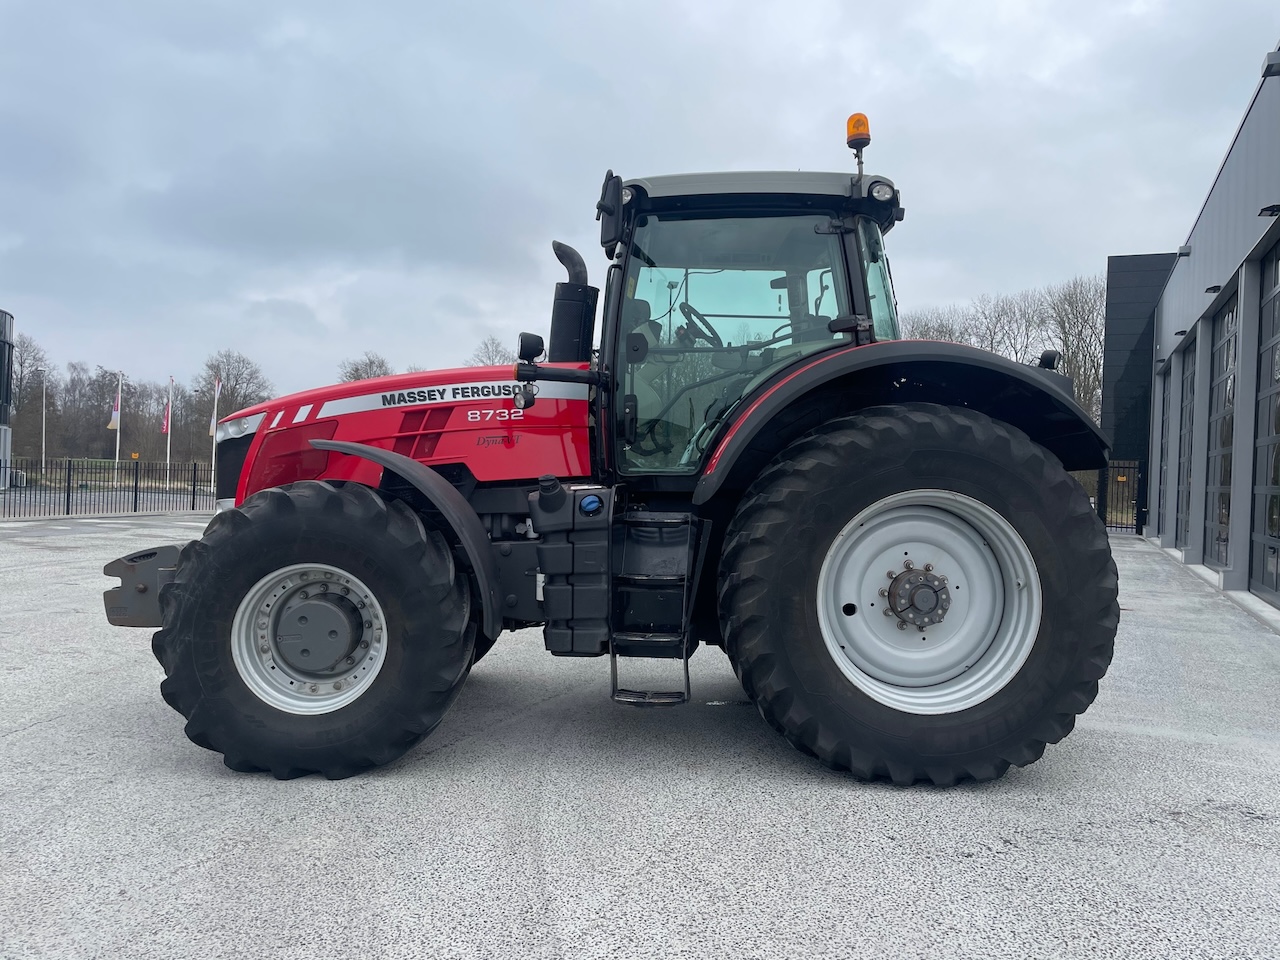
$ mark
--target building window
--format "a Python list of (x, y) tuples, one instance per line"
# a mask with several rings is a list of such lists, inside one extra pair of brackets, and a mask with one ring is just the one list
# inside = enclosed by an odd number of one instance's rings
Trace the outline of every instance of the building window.
[(1204, 563), (1221, 569), (1229, 564), (1229, 527), (1236, 368), (1237, 326), (1237, 302), (1234, 297), (1213, 319), (1207, 457)]
[(1280, 244), (1264, 256), (1262, 273), (1258, 370), (1258, 388), (1254, 474), (1253, 530), (1251, 539), (1250, 588), (1276, 602), (1280, 602)]
[(1196, 356), (1198, 341), (1193, 341), (1183, 352), (1180, 415), (1180, 429), (1177, 478), (1178, 489), (1176, 505), (1175, 542), (1176, 547), (1184, 547), (1188, 541), (1191, 494), (1191, 457)]

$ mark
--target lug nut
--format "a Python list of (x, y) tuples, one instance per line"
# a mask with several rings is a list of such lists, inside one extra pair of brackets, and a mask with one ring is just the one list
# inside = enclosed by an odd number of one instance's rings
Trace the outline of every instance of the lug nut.
[(879, 595), (882, 597), (888, 597), (888, 588), (881, 588), (879, 591)]
[(301, 599), (307, 599), (309, 595), (307, 591), (303, 590), (299, 595)]
[(907, 625), (905, 621), (898, 621), (898, 630), (907, 630)]
[(266, 644), (261, 644), (259, 648), (260, 653), (264, 654), (268, 654), (270, 651), (270, 647)]
[(349, 595), (350, 591), (348, 587), (341, 587), (340, 593), (344, 596)]
[(893, 611), (887, 607), (883, 612), (884, 616), (889, 617), (893, 615)]
[(897, 574), (895, 571), (891, 570), (887, 572), (888, 579), (892, 580), (896, 578)]
[(329, 588), (327, 584), (320, 584), (320, 591), (323, 593), (327, 593)]
[(361, 600), (357, 602), (357, 607), (361, 609), (365, 609), (366, 605), (365, 601)]
[(909, 570), (914, 569), (914, 565), (912, 561), (906, 560), (904, 563), (904, 569)]
[(309, 579), (309, 573), (304, 572), (299, 575), (299, 579), (304, 581)]
[(309, 688), (311, 693), (318, 693), (318, 685), (312, 683)]
[(343, 689), (344, 683), (341, 680), (334, 682), (333, 687), (334, 691), (339, 691)]
[(369, 641), (361, 641), (360, 646), (360, 648), (365, 649), (367, 649), (369, 645)]
[(365, 620), (364, 623), (364, 628), (368, 628), (372, 626), (372, 621), (370, 620)]
[(347, 665), (353, 665), (355, 662), (354, 657), (348, 657), (345, 661)]

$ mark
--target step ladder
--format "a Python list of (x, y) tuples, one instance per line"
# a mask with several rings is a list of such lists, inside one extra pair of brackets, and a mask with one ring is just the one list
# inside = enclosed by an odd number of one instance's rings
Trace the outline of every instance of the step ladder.
[[(610, 642), (611, 680), (611, 697), (615, 702), (639, 706), (677, 705), (688, 702), (691, 696), (691, 689), (688, 651), (682, 634), (644, 633), (619, 633), (613, 635)], [(652, 659), (679, 659), (682, 665), (683, 677), (683, 690), (635, 690), (619, 687), (618, 662), (620, 648), (625, 650), (646, 651), (640, 655)]]
[[(611, 698), (616, 702), (640, 706), (674, 705), (689, 702), (691, 691), (688, 659), (692, 651), (682, 630), (688, 622), (688, 578), (694, 543), (691, 515), (643, 511), (628, 511), (620, 518), (623, 532), (621, 561), (613, 577), (615, 597), (615, 619), (610, 641), (611, 677)], [(635, 690), (619, 686), (618, 657), (681, 661), (683, 688), (676, 690)]]

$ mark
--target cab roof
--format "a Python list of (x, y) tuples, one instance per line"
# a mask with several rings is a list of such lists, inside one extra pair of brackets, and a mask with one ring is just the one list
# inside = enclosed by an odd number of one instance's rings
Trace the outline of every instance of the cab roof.
[(860, 181), (856, 175), (845, 172), (758, 171), (734, 171), (730, 172), (680, 174), (626, 180), (623, 185), (639, 188), (651, 199), (693, 196), (755, 194), (788, 194), (850, 198), (863, 198), (872, 183), (883, 182), (893, 185), (887, 177), (864, 175)]

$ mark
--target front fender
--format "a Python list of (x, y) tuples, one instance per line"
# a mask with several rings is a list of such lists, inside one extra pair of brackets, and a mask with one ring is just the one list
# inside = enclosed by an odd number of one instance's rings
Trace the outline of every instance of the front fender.
[(1068, 471), (1105, 467), (1110, 440), (1069, 394), (1069, 380), (1052, 372), (1024, 365), (973, 347), (935, 341), (890, 341), (828, 352), (779, 372), (746, 400), (739, 414), (724, 427), (693, 496), (695, 504), (705, 504), (723, 490), (742, 490), (787, 442), (823, 420), (875, 405), (917, 401), (971, 408), (1018, 428), (1059, 458)]
[(366, 459), (393, 472), (415, 487), (441, 514), (457, 536), (476, 577), (482, 609), (482, 631), (488, 638), (496, 638), (503, 627), (498, 597), (499, 572), (488, 535), (476, 512), (451, 483), (430, 467), (397, 453), (359, 443), (317, 439), (310, 441), (313, 447)]

